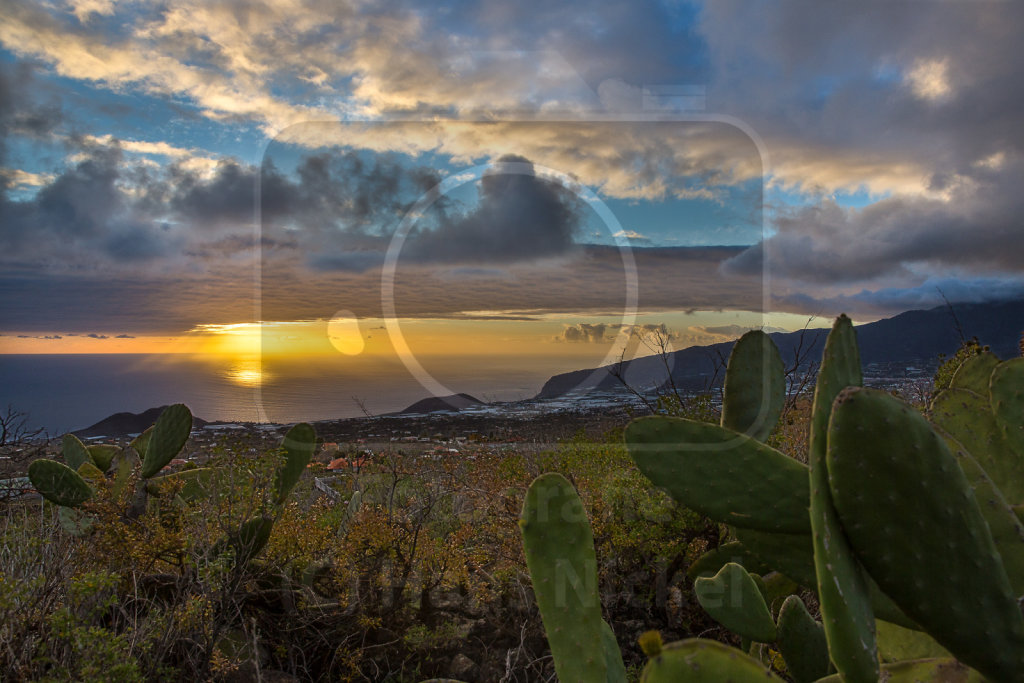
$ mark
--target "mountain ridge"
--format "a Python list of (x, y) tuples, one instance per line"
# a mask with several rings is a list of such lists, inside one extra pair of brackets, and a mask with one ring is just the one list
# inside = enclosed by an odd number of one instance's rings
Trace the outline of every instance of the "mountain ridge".
[[(998, 356), (1008, 358), (1019, 354), (1018, 344), (1024, 325), (1024, 299), (976, 304), (962, 304), (907, 311), (888, 318), (856, 326), (862, 365), (896, 363), (919, 364), (934, 361), (942, 354), (950, 355), (956, 351), (962, 338), (969, 339), (975, 336)], [(664, 365), (667, 360), (672, 379), (681, 391), (695, 391), (719, 385), (723, 378), (722, 359), (727, 358), (735, 340), (702, 346), (694, 346), (671, 352), (664, 362), (659, 356), (647, 356), (622, 363), (622, 376), (630, 386), (639, 389), (651, 389), (666, 383), (669, 375)], [(621, 382), (608, 371), (616, 365), (559, 373), (549, 378), (535, 398), (556, 398), (570, 393), (594, 390), (608, 391), (622, 388)], [(814, 361), (819, 357), (829, 330), (825, 327), (770, 335), (779, 348), (785, 363), (791, 365), (797, 348), (803, 343), (803, 354)]]

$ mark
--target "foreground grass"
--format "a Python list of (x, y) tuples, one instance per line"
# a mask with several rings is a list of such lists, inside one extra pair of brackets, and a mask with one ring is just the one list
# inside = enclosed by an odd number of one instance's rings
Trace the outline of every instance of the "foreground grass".
[[(123, 517), (124, 503), (108, 486), (86, 507), (98, 520), (90, 533), (80, 539), (63, 531), (50, 504), (10, 505), (0, 512), (0, 669), (8, 680), (293, 680), (416, 681), (435, 676), (454, 676), (467, 681), (525, 681), (549, 679), (553, 670), (525, 567), (517, 523), (525, 487), (540, 472), (562, 472), (582, 494), (594, 526), (603, 604), (632, 665), (642, 660), (635, 639), (644, 629), (659, 628), (669, 637), (721, 633), (692, 601), (685, 570), (700, 553), (722, 541), (723, 530), (653, 490), (629, 459), (617, 433), (596, 442), (577, 438), (547, 452), (474, 450), (436, 458), (390, 453), (379, 454), (360, 471), (330, 478), (318, 472), (337, 494), (327, 496), (313, 486), (314, 467), (285, 507), (271, 504), (272, 474), (281, 454), (227, 446), (208, 453), (218, 473), (209, 495), (187, 504), (162, 499), (138, 520)], [(222, 540), (259, 514), (276, 518), (270, 542), (254, 560), (239, 560)]]

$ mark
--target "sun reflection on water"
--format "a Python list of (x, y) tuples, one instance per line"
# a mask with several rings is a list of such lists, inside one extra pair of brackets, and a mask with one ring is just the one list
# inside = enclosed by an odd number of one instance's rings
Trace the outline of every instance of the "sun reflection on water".
[(261, 358), (240, 358), (234, 359), (229, 367), (224, 371), (224, 375), (230, 382), (239, 386), (252, 388), (262, 386), (271, 376), (263, 370)]

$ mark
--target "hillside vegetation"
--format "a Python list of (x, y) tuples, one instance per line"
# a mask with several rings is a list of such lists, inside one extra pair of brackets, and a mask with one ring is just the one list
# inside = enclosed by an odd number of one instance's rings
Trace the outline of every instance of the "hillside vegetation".
[[(231, 435), (206, 449), (201, 468), (190, 462), (170, 467), (189, 437), (193, 417), (184, 405), (171, 406), (128, 447), (86, 445), (69, 434), (58, 457), (35, 460), (27, 473), (43, 500), (7, 500), (0, 519), (0, 667), (4, 680), (297, 680), (416, 681), (444, 677), (468, 681), (604, 681), (821, 680), (839, 671), (848, 681), (872, 681), (905, 669), (916, 680), (938, 680), (952, 670), (964, 680), (1014, 680), (1024, 628), (1015, 598), (1024, 590), (1024, 536), (1014, 503), (1024, 502), (1015, 459), (1022, 458), (1018, 407), (1000, 401), (1019, 401), (1021, 359), (1001, 363), (981, 347), (967, 346), (941, 368), (930, 404), (912, 406), (885, 392), (861, 388), (852, 327), (841, 317), (825, 350), (818, 386), (801, 396), (786, 396), (777, 349), (762, 333), (750, 333), (732, 350), (721, 411), (706, 397), (658, 402), (659, 413), (595, 439), (573, 438), (552, 449), (465, 447), (459, 454), (385, 451), (339, 473), (327, 473), (314, 428), (296, 424), (274, 450)], [(997, 431), (997, 449), (976, 438), (983, 420)], [(892, 542), (909, 558), (890, 572)], [(892, 439), (883, 446), (863, 439), (878, 430)], [(865, 455), (850, 466), (844, 447)], [(871, 491), (866, 506), (851, 490)]]

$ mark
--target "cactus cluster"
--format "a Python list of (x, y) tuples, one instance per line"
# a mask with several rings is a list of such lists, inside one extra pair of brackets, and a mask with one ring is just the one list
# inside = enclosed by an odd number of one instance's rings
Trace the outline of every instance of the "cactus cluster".
[[(210, 468), (198, 468), (160, 475), (161, 471), (181, 452), (191, 432), (193, 420), (190, 410), (182, 403), (165, 408), (154, 424), (137, 437), (124, 449), (105, 444), (85, 446), (74, 434), (64, 435), (62, 443), (62, 452), (65, 463), (47, 459), (36, 460), (29, 466), (28, 475), (33, 486), (47, 500), (59, 506), (58, 518), (65, 531), (80, 536), (89, 533), (95, 521), (83, 505), (95, 497), (97, 488), (110, 482), (115, 499), (133, 479), (136, 487), (125, 516), (136, 517), (146, 511), (150, 497), (159, 499), (173, 494), (179, 503), (195, 500), (210, 494), (214, 471)], [(273, 501), (277, 506), (284, 503), (309, 463), (316, 448), (316, 432), (307, 422), (293, 425), (282, 442), (285, 460), (275, 474)], [(268, 516), (258, 516), (247, 521), (234, 533), (223, 539), (217, 546), (231, 549), (242, 565), (261, 551), (269, 539), (274, 519)]]
[[(1024, 357), (1002, 362), (988, 352), (972, 357), (957, 371), (949, 388), (936, 397), (929, 411), (932, 421), (888, 393), (863, 387), (856, 336), (850, 319), (840, 315), (828, 337), (814, 395), (807, 467), (765, 444), (785, 400), (780, 355), (768, 336), (755, 330), (738, 341), (729, 360), (720, 426), (661, 416), (636, 419), (624, 433), (629, 452), (643, 474), (679, 502), (727, 526), (735, 539), (703, 556), (690, 570), (697, 599), (711, 616), (750, 643), (771, 643), (794, 681), (848, 682), (965, 680), (1024, 681), (1024, 621), (1017, 599), (1024, 591), (1024, 529), (1019, 518), (1024, 504)], [(528, 492), (521, 522), (531, 575), (561, 681), (613, 681), (597, 652), (601, 621), (595, 593), (585, 590), (593, 561), (593, 546), (582, 504), (569, 483), (557, 475), (542, 475)], [(765, 663), (743, 651), (698, 639), (660, 646), (660, 639), (644, 647), (649, 657), (642, 681), (773, 680)], [(800, 585), (817, 593), (823, 622), (816, 622), (796, 593)], [(913, 662), (888, 660), (894, 652), (945, 654)]]

